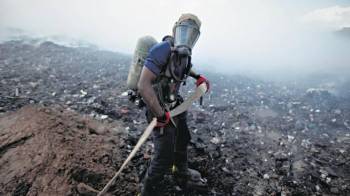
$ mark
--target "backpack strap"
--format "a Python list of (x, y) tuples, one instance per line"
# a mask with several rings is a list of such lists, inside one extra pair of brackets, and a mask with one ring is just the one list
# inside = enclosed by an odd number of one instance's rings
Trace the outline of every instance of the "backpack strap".
[[(160, 103), (162, 107), (164, 106), (166, 101), (165, 102), (163, 92), (162, 85), (166, 82), (178, 82), (182, 83), (183, 81), (183, 85), (187, 84), (185, 82), (190, 72), (192, 65), (191, 60), (191, 56), (186, 57), (188, 58), (180, 57), (180, 56), (178, 52), (174, 47), (174, 38), (171, 36), (165, 36), (162, 40), (162, 41), (166, 41), (170, 44), (171, 48), (171, 53), (167, 59), (167, 63), (163, 66), (162, 67), (160, 73), (157, 77), (154, 83), (154, 86), (157, 92), (157, 95), (159, 99)], [(174, 72), (176, 67), (181, 63), (187, 64), (186, 65), (186, 66), (182, 72), (183, 76), (176, 76)]]
[(162, 40), (162, 41), (166, 41), (170, 43), (171, 47), (174, 47), (174, 37), (170, 35), (167, 35), (163, 37)]

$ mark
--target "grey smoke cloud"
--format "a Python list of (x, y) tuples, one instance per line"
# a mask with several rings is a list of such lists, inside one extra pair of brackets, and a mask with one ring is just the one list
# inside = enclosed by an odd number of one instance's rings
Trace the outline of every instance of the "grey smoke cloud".
[[(94, 0), (54, 0), (50, 1), (42, 0), (1, 0), (0, 5), (0, 35), (4, 36), (6, 28), (10, 27), (23, 29), (37, 36), (51, 36), (62, 35), (73, 38), (85, 40), (95, 44), (102, 48), (128, 53), (132, 52), (138, 37), (145, 35), (152, 35), (159, 40), (166, 34), (171, 34), (172, 26), (181, 13), (190, 12), (198, 15), (202, 22), (201, 36), (194, 50), (194, 58), (195, 66), (223, 71), (250, 73), (263, 75), (277, 73), (298, 75), (303, 73), (322, 72), (330, 72), (349, 73), (350, 59), (349, 53), (350, 49), (349, 40), (337, 37), (334, 31), (348, 25), (350, 20), (350, 3), (346, 4), (342, 1), (319, 1), (323, 3), (302, 3), (294, 1), (282, 1), (268, 0), (264, 1), (254, 0), (247, 1), (229, 0), (212, 1), (208, 0), (163, 0), (143, 1), (131, 0), (127, 1), (111, 0), (98, 1)], [(342, 5), (334, 4), (338, 2)]]

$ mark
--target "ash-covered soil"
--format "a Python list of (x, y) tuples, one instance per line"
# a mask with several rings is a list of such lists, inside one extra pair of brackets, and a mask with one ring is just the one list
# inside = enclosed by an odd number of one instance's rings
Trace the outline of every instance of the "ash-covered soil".
[[(112, 176), (115, 170), (115, 165), (121, 164), (122, 160), (122, 153), (119, 146), (124, 143), (118, 139), (123, 129), (116, 124), (112, 127), (87, 117), (82, 117), (75, 112), (56, 106), (47, 107), (29, 106), (25, 106), (15, 112), (10, 112), (0, 118), (0, 128), (1, 132), (0, 139), (0, 195), (93, 195), (97, 193), (96, 189), (100, 191)], [(124, 182), (119, 185), (124, 187), (128, 182)]]
[[(87, 48), (69, 48), (49, 42), (38, 43), (18, 41), (12, 41), (0, 44), (0, 147), (0, 193), (7, 195), (66, 195), (95, 194), (94, 189), (101, 190), (103, 186), (113, 175), (136, 143), (146, 124), (143, 110), (130, 103), (125, 95), (127, 73), (130, 62), (130, 56)], [(211, 83), (211, 92), (205, 97), (203, 106), (196, 104), (190, 109), (188, 123), (192, 133), (190, 149), (190, 167), (199, 170), (208, 181), (208, 191), (190, 195), (350, 195), (350, 107), (349, 96), (337, 96), (331, 91), (316, 87), (308, 89), (296, 84), (277, 84), (235, 75), (234, 76), (206, 73)], [(135, 195), (139, 189), (138, 185), (147, 167), (152, 153), (152, 142), (148, 141), (126, 169), (109, 192), (115, 195)], [(165, 183), (168, 195), (176, 193), (170, 177)], [(190, 80), (183, 90), (184, 96), (195, 87)], [(349, 87), (342, 86), (343, 95), (350, 95)], [(91, 129), (86, 119), (96, 127)]]

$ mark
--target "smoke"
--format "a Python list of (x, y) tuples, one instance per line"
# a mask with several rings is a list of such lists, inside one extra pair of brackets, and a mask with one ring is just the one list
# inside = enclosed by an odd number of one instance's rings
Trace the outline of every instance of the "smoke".
[(327, 29), (332, 29), (339, 30), (339, 28), (344, 27), (350, 27), (350, 6), (348, 7), (343, 7), (336, 5), (336, 6), (318, 9), (311, 12), (307, 14), (303, 17), (304, 21), (316, 24), (316, 25), (321, 26)]
[(163, 0), (143, 1), (131, 0), (127, 1), (109, 0), (100, 1), (94, 0), (54, 0), (50, 1), (40, 0), (23, 1), (19, 0), (1, 0), (0, 5), (0, 36), (4, 37), (8, 36), (8, 29), (21, 29), (33, 36), (42, 37), (58, 36), (87, 41), (102, 48), (132, 54), (137, 38), (144, 35), (152, 35), (159, 40), (165, 35), (170, 34), (174, 23), (182, 13), (189, 12), (198, 15), (202, 22), (201, 36), (194, 49), (193, 60), (195, 67), (223, 72), (251, 74), (268, 77), (292, 78), (301, 75), (306, 76), (312, 74), (329, 74), (349, 76), (350, 71), (350, 47), (349, 40), (333, 32), (350, 26), (350, 5), (340, 1), (325, 0), (312, 3), (289, 1), (268, 0), (264, 1), (254, 0), (247, 1), (225, 0), (212, 1), (208, 0)]

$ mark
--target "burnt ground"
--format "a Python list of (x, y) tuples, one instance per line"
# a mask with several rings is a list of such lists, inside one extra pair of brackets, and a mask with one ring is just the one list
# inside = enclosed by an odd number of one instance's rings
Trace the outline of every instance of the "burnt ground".
[(25, 106), (15, 112), (10, 112), (4, 117), (0, 118), (0, 128), (1, 132), (0, 139), (0, 172), (0, 191), (1, 195), (80, 195), (96, 194), (96, 189), (101, 190), (107, 180), (112, 177), (115, 169), (113, 165), (120, 164), (121, 152), (118, 145), (124, 143), (119, 138), (119, 130), (123, 131), (117, 124), (113, 127), (100, 123), (89, 118), (80, 117), (77, 113), (55, 106), (49, 107)]
[[(146, 125), (144, 111), (128, 101), (125, 86), (131, 56), (88, 48), (69, 48), (49, 42), (12, 41), (0, 44), (0, 144), (1, 148), (0, 155), (0, 193), (7, 195), (45, 195), (49, 194), (66, 195), (87, 195), (86, 189), (93, 191), (88, 193), (94, 195), (93, 189), (100, 190), (118, 168), (136, 143)], [(280, 84), (258, 80), (237, 75), (225, 75), (213, 73), (207, 73), (212, 89), (204, 100), (204, 106), (199, 106), (197, 102), (189, 112), (188, 121), (192, 134), (189, 163), (192, 168), (199, 170), (209, 183), (208, 191), (190, 195), (350, 195), (350, 107), (348, 86), (342, 86), (343, 96), (337, 96), (330, 91), (316, 87), (308, 89), (296, 83)], [(152, 142), (148, 141), (126, 169), (110, 192), (115, 195), (136, 195), (139, 182), (147, 168), (152, 152)], [(99, 134), (81, 125), (81, 119), (88, 119), (106, 130)], [(73, 141), (64, 143), (59, 139), (60, 129), (50, 128), (59, 121), (66, 128), (64, 134), (68, 134)], [(167, 196), (175, 192), (171, 178), (167, 178)], [(56, 164), (54, 157), (60, 152), (64, 152), (63, 158), (74, 152), (70, 159), (60, 159)], [(189, 81), (183, 90), (184, 96), (195, 86)], [(47, 188), (48, 184), (58, 188), (62, 182), (62, 189), (59, 193)], [(101, 154), (106, 155), (105, 161), (96, 161)], [(27, 118), (13, 118), (13, 115), (31, 116)], [(11, 119), (11, 126), (3, 124)], [(48, 145), (48, 141), (52, 141), (56, 145)], [(25, 161), (29, 155), (31, 161)], [(43, 146), (42, 152), (37, 147)], [(110, 141), (105, 138), (116, 138)], [(40, 125), (41, 129), (34, 129)]]

